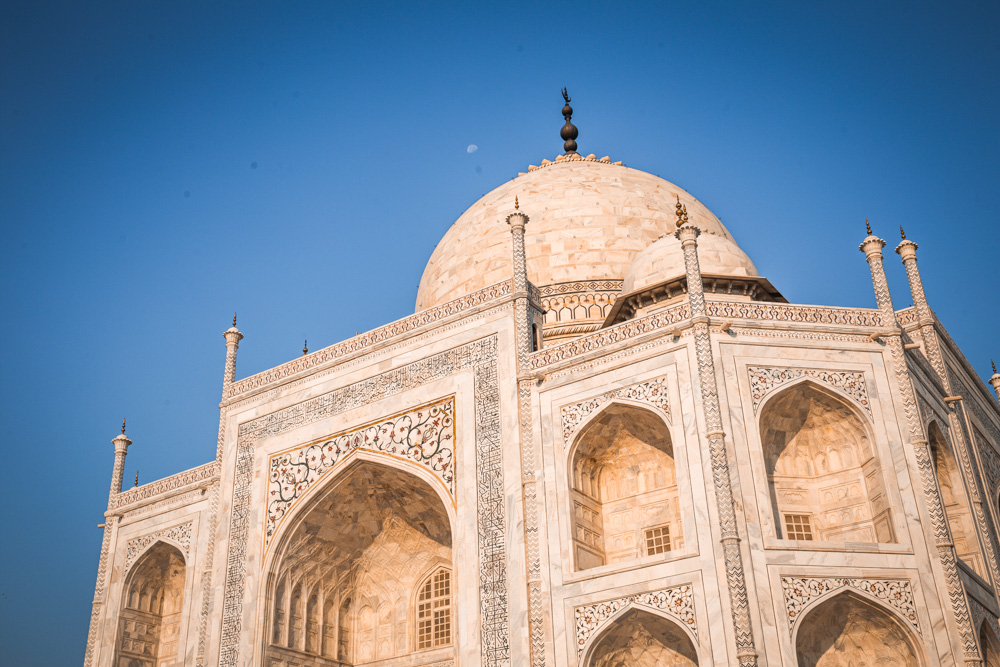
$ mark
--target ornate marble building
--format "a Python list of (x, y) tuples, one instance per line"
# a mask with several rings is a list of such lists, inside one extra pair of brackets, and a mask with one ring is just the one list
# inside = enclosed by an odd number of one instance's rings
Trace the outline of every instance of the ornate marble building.
[(790, 304), (738, 246), (732, 234), (706, 206), (674, 184), (609, 159), (578, 155), (567, 100), (566, 153), (529, 169), (481, 198), (452, 225), (426, 265), (413, 315), (249, 377), (237, 379), (238, 328), (228, 328), (217, 449), (204, 466), (123, 491), (122, 478), (129, 440), (124, 431), (114, 439), (114, 463), (85, 664), (120, 667), (473, 666), (878, 666), (1000, 665), (1000, 543), (1000, 407), (926, 303), (912, 240), (897, 244), (915, 306), (897, 310), (885, 279), (884, 241), (869, 232), (860, 247), (874, 285), (875, 309)]

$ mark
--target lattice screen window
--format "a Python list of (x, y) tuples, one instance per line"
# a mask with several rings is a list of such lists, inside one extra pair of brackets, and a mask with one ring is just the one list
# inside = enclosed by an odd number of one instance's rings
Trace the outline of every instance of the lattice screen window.
[(664, 525), (645, 530), (646, 555), (654, 555), (670, 551), (671, 547), (670, 533), (670, 529), (669, 525)]
[(418, 595), (417, 616), (417, 649), (425, 649), (451, 644), (451, 574), (449, 570), (443, 568), (438, 570), (429, 577), (421, 587)]
[(799, 514), (785, 514), (786, 534), (786, 539), (799, 540), (813, 540), (810, 519), (809, 515)]

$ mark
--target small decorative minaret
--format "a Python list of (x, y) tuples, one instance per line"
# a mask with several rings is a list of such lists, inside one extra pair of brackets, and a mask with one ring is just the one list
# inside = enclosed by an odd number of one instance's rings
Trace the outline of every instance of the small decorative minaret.
[(993, 387), (998, 397), (998, 401), (1000, 401), (1000, 373), (998, 373), (994, 362), (991, 359), (991, 364), (993, 373), (989, 380)]
[(697, 251), (697, 240), (700, 230), (689, 222), (685, 205), (680, 204), (679, 197), (676, 208), (677, 224), (676, 238), (681, 242), (683, 252), (701, 399), (701, 405), (711, 460), (722, 550), (735, 633), (738, 663), (742, 667), (753, 667), (757, 664), (755, 643), (746, 590), (746, 581), (742, 557), (727, 449), (721, 416), (719, 393), (710, 332), (702, 279)]
[(876, 304), (882, 315), (884, 324), (888, 326), (895, 323), (895, 314), (884, 268), (882, 250), (887, 243), (873, 234), (868, 220), (866, 218), (866, 227), (867, 235), (858, 248), (863, 252), (869, 265), (876, 299)]
[(128, 448), (133, 442), (125, 435), (126, 425), (125, 419), (123, 419), (120, 434), (111, 441), (114, 446), (115, 458), (111, 486), (109, 496), (109, 510), (110, 508), (111, 500), (122, 491), (125, 462)]
[(517, 349), (519, 364), (523, 367), (527, 361), (527, 356), (532, 350), (531, 333), (531, 310), (529, 306), (529, 297), (524, 234), (529, 218), (525, 213), (520, 211), (518, 198), (515, 197), (514, 212), (508, 215), (506, 219), (512, 235), (512, 262), (513, 294), (515, 301), (518, 340)]
[(573, 110), (570, 104), (571, 99), (565, 86), (561, 91), (566, 104), (562, 109), (562, 113), (564, 117), (565, 123), (560, 132), (561, 137), (564, 141), (564, 147), (565, 155), (578, 155), (577, 150), (577, 144), (575, 140), (578, 136), (578, 129), (572, 124), (571, 119)]
[(237, 316), (235, 312), (234, 314), (232, 327), (223, 333), (226, 343), (227, 350), (224, 374), (223, 389), (224, 395), (226, 390), (235, 380), (236, 362), (239, 343), (243, 338), (242, 334), (236, 327)]

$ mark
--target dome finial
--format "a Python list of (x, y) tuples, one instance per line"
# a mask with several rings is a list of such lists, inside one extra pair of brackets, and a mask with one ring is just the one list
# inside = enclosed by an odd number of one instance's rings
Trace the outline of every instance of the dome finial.
[(302, 351), (304, 357), (308, 352), (307, 341), (307, 340), (304, 340), (304, 345)]
[(872, 231), (868, 220), (866, 217), (866, 228), (868, 236), (872, 236)]
[(519, 203), (518, 198), (519, 197), (515, 196), (515, 210), (518, 210), (519, 208)]
[(677, 216), (676, 226), (679, 228), (688, 222), (688, 216), (686, 208), (686, 205), (682, 204), (679, 199), (679, 196), (677, 196), (676, 211), (676, 218)]
[(565, 87), (561, 90), (565, 103), (562, 113), (566, 122), (562, 128), (560, 134), (564, 142), (565, 155), (577, 155), (577, 144), (575, 140), (578, 136), (578, 129), (572, 124), (571, 119), (573, 110), (570, 104), (571, 99)]
[(237, 319), (237, 314), (238, 313), (234, 312), (233, 323), (233, 327), (237, 326), (236, 325)]
[(137, 487), (138, 486), (139, 478), (139, 472), (137, 468), (134, 482), (134, 486)]
[(991, 358), (991, 364), (994, 375), (995, 374), (997, 373), (996, 367), (994, 362)]
[(905, 232), (901, 224), (900, 227), (901, 240), (906, 240), (906, 237)]
[(121, 432), (124, 436), (125, 433), (126, 427), (126, 421), (124, 417), (123, 419), (121, 428)]

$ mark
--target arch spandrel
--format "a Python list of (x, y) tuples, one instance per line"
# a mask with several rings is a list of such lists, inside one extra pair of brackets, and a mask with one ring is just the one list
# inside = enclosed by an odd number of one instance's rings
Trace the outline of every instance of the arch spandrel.
[(619, 611), (609, 619), (581, 650), (579, 664), (583, 667), (620, 667), (624, 665), (631, 667), (695, 667), (699, 666), (697, 642), (690, 629), (684, 627), (669, 615), (658, 610), (629, 605)]

